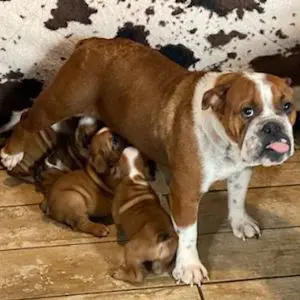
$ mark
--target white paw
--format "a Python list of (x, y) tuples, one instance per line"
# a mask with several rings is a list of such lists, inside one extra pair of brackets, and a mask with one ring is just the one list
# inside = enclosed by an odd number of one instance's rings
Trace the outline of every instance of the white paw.
[(255, 237), (258, 238), (262, 235), (261, 234), (260, 230), (256, 221), (246, 214), (243, 215), (238, 217), (237, 216), (229, 218), (233, 232), (234, 235), (239, 238), (243, 240), (247, 238), (251, 238)]
[(11, 155), (6, 153), (4, 150), (5, 149), (2, 149), (0, 154), (2, 163), (8, 170), (12, 170), (23, 158), (24, 154), (24, 152), (20, 152), (16, 154)]
[(184, 254), (186, 255), (182, 255), (178, 254), (176, 261), (176, 265), (174, 269), (173, 270), (172, 274), (177, 283), (183, 282), (184, 283), (192, 286), (195, 284), (199, 286), (201, 286), (201, 282), (205, 279), (209, 280), (207, 271), (200, 261), (198, 257), (198, 254), (189, 253), (190, 255)]

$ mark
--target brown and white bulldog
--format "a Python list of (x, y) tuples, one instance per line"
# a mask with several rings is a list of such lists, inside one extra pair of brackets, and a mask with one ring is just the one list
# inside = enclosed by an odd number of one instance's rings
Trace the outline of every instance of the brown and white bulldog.
[(28, 113), (27, 118), (22, 120), (15, 129), (12, 136), (1, 153), (2, 161), (7, 167), (11, 167), (22, 158), (25, 145), (30, 135), (49, 126), (54, 123), (78, 114), (94, 116), (102, 120), (108, 126), (157, 163), (168, 166), (170, 171), (170, 203), (174, 225), (179, 237), (176, 265), (173, 271), (174, 278), (187, 284), (200, 283), (205, 273), (199, 258), (196, 245), (197, 239), (197, 215), (199, 200), (215, 180), (228, 179), (229, 219), (234, 233), (238, 238), (252, 237), (260, 233), (257, 223), (245, 212), (245, 198), (251, 175), (251, 167), (259, 165), (269, 166), (283, 163), (294, 151), (292, 128), (296, 116), (293, 103), (293, 93), (288, 81), (272, 75), (256, 73), (246, 73), (190, 72), (169, 60), (157, 51), (128, 40), (91, 38), (80, 42), (71, 56), (61, 69), (54, 80), (40, 95)]
[(178, 242), (176, 233), (173, 227), (171, 219), (167, 212), (161, 207), (159, 198), (151, 187), (147, 179), (147, 171), (148, 167), (144, 159), (137, 149), (128, 146), (123, 152), (116, 168), (119, 172), (119, 182), (116, 189), (112, 207), (112, 212), (115, 223), (121, 227), (128, 240), (124, 249), (124, 265), (115, 271), (112, 276), (116, 279), (127, 281), (134, 283), (142, 282), (144, 278), (143, 264), (147, 262), (151, 263), (151, 270), (156, 274), (160, 274), (164, 271), (168, 270), (171, 262), (176, 252)]

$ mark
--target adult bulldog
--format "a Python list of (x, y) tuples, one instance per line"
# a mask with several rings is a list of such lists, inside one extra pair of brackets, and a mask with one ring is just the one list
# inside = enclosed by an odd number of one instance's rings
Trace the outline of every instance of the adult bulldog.
[(197, 213), (199, 201), (214, 181), (227, 178), (229, 199), (229, 218), (234, 235), (243, 239), (259, 235), (260, 231), (256, 223), (245, 211), (245, 199), (247, 188), (251, 175), (251, 167), (259, 165), (269, 166), (283, 163), (294, 151), (292, 128), (295, 118), (292, 90), (289, 86), (289, 80), (266, 74), (246, 73), (190, 72), (167, 59), (158, 52), (128, 40), (91, 38), (80, 42), (70, 58), (61, 69), (52, 83), (43, 91), (25, 117), (17, 126), (1, 154), (3, 163), (7, 168), (11, 168), (22, 159), (28, 137), (33, 133), (46, 128), (52, 124), (75, 115), (88, 115), (97, 117), (156, 162), (168, 166), (171, 172), (170, 193), (170, 202), (174, 225), (179, 237), (176, 265), (173, 271), (174, 278), (187, 284), (200, 284), (202, 279), (207, 276), (207, 271), (200, 261), (197, 249)]

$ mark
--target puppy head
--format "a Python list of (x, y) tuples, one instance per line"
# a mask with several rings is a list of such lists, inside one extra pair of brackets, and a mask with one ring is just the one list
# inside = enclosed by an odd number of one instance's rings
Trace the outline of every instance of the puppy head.
[(251, 166), (260, 165), (273, 165), (280, 164), (293, 154), (294, 148), (294, 143), (292, 131), (292, 126), (295, 122), (296, 114), (293, 102), (293, 91), (290, 85), (290, 80), (286, 79), (282, 79), (276, 76), (260, 73), (228, 73), (220, 76), (216, 83), (214, 88), (206, 92), (203, 97), (202, 108), (204, 110), (210, 109), (222, 124), (229, 138), (238, 144), (241, 150), (241, 156), (244, 162)]
[(82, 117), (79, 121), (77, 127), (75, 131), (74, 140), (74, 144), (76, 148), (76, 149), (81, 156), (87, 159), (89, 155), (89, 146), (91, 142), (91, 140), (94, 135), (99, 129), (100, 125), (97, 119), (90, 117)]
[(158, 253), (157, 259), (153, 262), (152, 267), (152, 271), (156, 274), (160, 274), (169, 268), (175, 256), (177, 250), (178, 244), (178, 236), (174, 233), (170, 234), (165, 232), (161, 232), (156, 235), (157, 249), (157, 255)]
[(148, 270), (152, 270), (156, 274), (160, 274), (166, 271), (170, 268), (172, 263), (175, 256), (178, 245), (178, 237), (173, 228), (170, 219), (170, 226), (167, 226), (164, 231), (160, 225), (158, 229), (158, 220), (155, 220), (156, 224), (152, 223), (148, 223), (145, 227), (149, 226), (144, 232), (144, 241), (141, 241), (140, 245), (140, 249), (145, 253), (147, 253), (148, 261), (146, 261), (146, 266)]
[(144, 160), (141, 154), (136, 148), (132, 147), (126, 147), (122, 153), (122, 154), (117, 166), (118, 167), (121, 179), (125, 178), (129, 178), (134, 181), (138, 180), (145, 181), (147, 172), (146, 171), (146, 165)]
[(125, 141), (118, 135), (114, 133), (108, 128), (104, 127), (97, 132), (93, 137), (91, 141), (90, 150), (89, 162), (99, 174), (103, 174), (108, 172), (119, 160), (123, 150), (125, 146)]

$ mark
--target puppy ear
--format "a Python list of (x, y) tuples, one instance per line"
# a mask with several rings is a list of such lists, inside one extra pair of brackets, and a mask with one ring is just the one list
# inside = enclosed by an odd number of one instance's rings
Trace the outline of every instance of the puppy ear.
[(203, 96), (202, 103), (202, 110), (206, 110), (211, 107), (214, 111), (220, 110), (223, 106), (225, 99), (226, 94), (230, 86), (231, 85), (226, 84), (222, 84), (205, 92)]
[(108, 165), (104, 158), (104, 157), (103, 153), (98, 153), (94, 155), (90, 155), (89, 161), (90, 163), (94, 168), (97, 172), (97, 173), (102, 174), (106, 172)]

